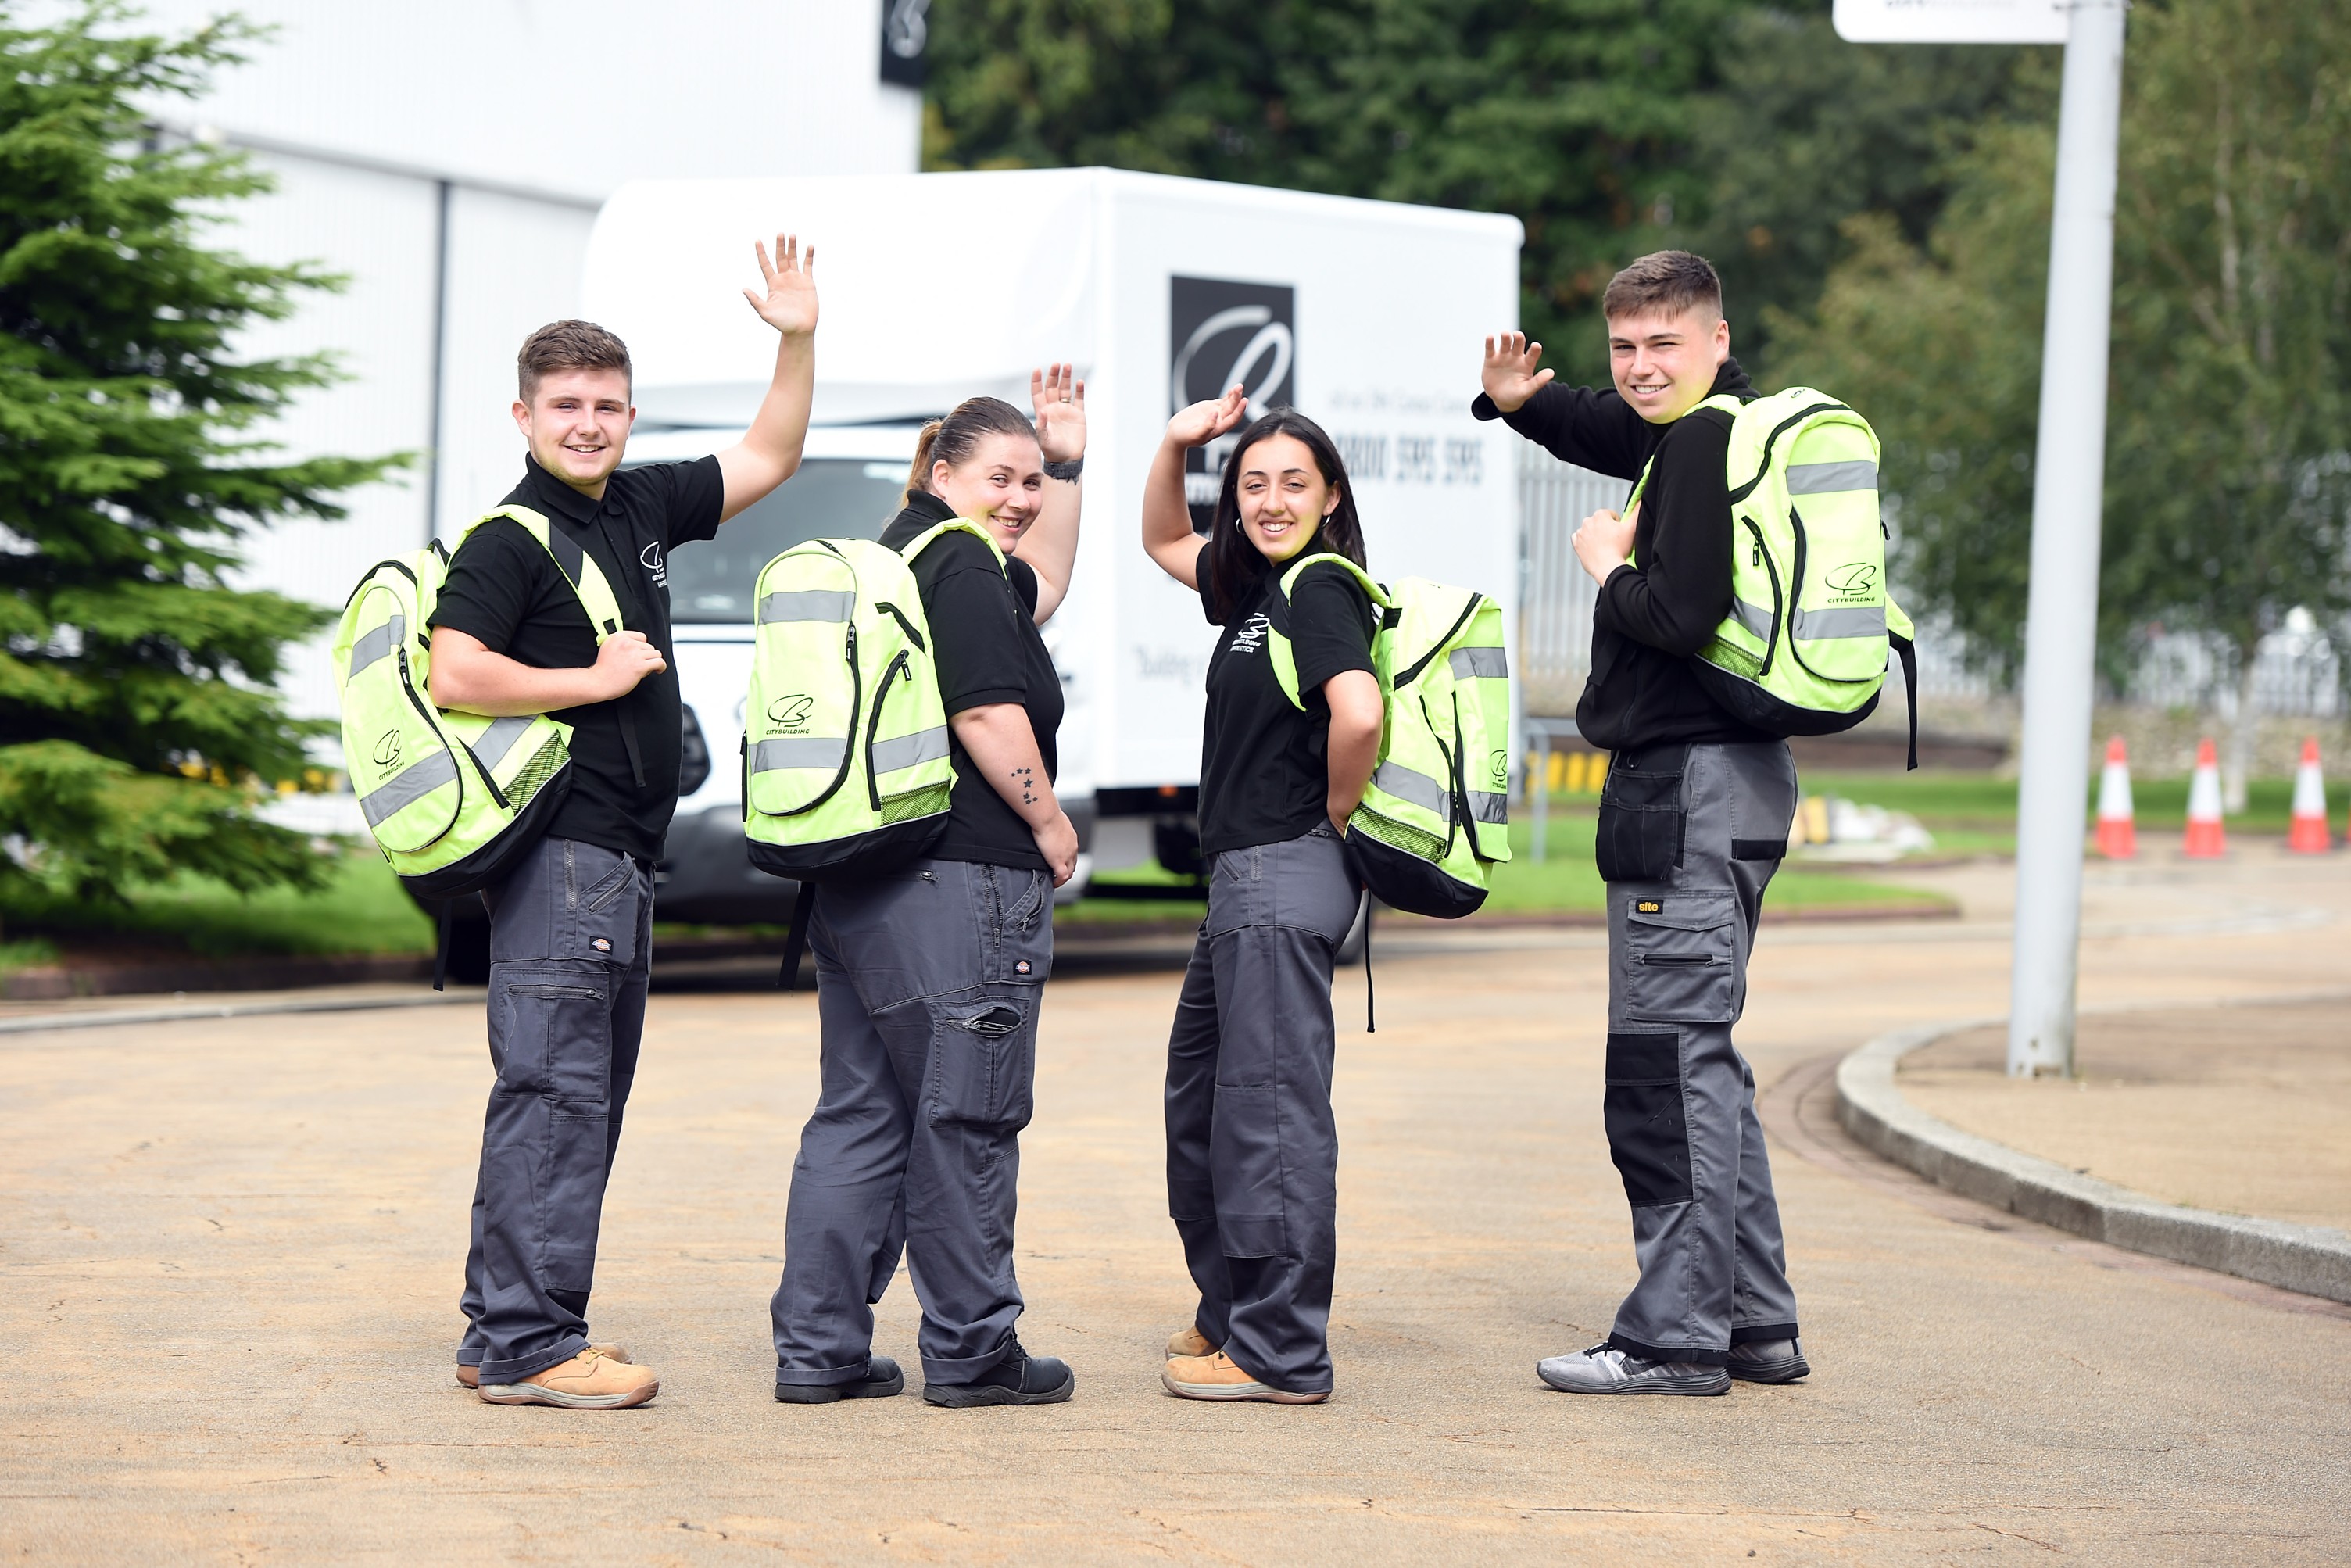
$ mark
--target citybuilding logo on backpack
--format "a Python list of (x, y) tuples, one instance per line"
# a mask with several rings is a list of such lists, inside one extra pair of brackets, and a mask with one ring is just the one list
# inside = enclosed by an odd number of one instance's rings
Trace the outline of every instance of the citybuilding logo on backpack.
[(803, 695), (794, 694), (778, 698), (768, 706), (767, 716), (781, 734), (796, 734), (806, 730), (808, 718), (813, 706), (813, 697)]
[(1877, 569), (1873, 562), (1855, 562), (1838, 568), (1824, 576), (1824, 582), (1838, 597), (1838, 601), (1867, 600), (1875, 596), (1877, 585)]
[(381, 772), (379, 777), (388, 775), (398, 768), (402, 755), (400, 732), (395, 728), (385, 732), (379, 739), (371, 758)]

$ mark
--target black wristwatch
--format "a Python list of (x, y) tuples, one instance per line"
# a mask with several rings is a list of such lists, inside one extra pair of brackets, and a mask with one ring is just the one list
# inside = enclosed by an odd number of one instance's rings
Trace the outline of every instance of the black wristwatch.
[(1048, 461), (1042, 465), (1042, 470), (1047, 477), (1062, 482), (1073, 482), (1081, 478), (1085, 460), (1081, 457), (1066, 463)]

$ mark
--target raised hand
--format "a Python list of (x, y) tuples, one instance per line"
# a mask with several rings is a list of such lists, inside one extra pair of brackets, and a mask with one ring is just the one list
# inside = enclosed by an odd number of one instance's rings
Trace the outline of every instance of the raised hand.
[(1499, 410), (1507, 414), (1521, 407), (1540, 388), (1553, 380), (1554, 372), (1548, 369), (1537, 370), (1543, 348), (1540, 343), (1531, 343), (1523, 332), (1510, 332), (1486, 338), (1482, 379), (1484, 391)]
[(772, 264), (766, 244), (755, 242), (755, 252), (764, 281), (765, 295), (746, 287), (744, 296), (762, 319), (786, 336), (809, 336), (817, 329), (820, 305), (813, 273), (815, 246), (810, 245), (803, 253), (796, 235), (779, 235), (776, 238)]
[(1031, 396), (1040, 446), (1048, 462), (1071, 463), (1084, 456), (1087, 436), (1084, 382), (1075, 378), (1073, 365), (1061, 363), (1031, 371)]
[(1248, 404), (1245, 386), (1236, 383), (1221, 398), (1194, 403), (1178, 412), (1168, 423), (1166, 441), (1185, 448), (1200, 446), (1237, 427), (1246, 415)]

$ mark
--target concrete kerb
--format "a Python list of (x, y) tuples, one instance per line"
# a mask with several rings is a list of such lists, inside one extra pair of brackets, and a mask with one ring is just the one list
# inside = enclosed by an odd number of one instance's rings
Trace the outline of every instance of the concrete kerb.
[(142, 1008), (101, 1009), (28, 1014), (0, 1019), (0, 1035), (128, 1025), (227, 1019), (279, 1014), (363, 1010), (481, 1002), (484, 993), (480, 988), (463, 988), (443, 992), (362, 997), (287, 998), (240, 1003), (196, 1003)]
[(1836, 1073), (1837, 1117), (1849, 1134), (1876, 1152), (1955, 1192), (2035, 1221), (2113, 1245), (2338, 1301), (2351, 1302), (2351, 1235), (2336, 1229), (2231, 1215), (2168, 1204), (1968, 1133), (1909, 1104), (1895, 1084), (1896, 1067), (1903, 1057), (1952, 1033), (2006, 1021), (1987, 1018), (1946, 1022), (1886, 1033), (1842, 1060)]

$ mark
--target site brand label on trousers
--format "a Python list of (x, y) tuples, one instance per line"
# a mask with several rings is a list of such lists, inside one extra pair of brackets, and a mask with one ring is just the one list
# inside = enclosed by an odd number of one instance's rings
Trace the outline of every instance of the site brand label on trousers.
[[(1194, 402), (1215, 399), (1238, 382), (1247, 390), (1249, 421), (1296, 400), (1295, 289), (1290, 286), (1170, 276), (1170, 414)], [(1185, 487), (1195, 531), (1206, 535), (1212, 526), (1215, 503), (1237, 436), (1228, 434), (1186, 453)]]
[(1662, 901), (1651, 900), (1644, 900), (1636, 903), (1635, 907), (1637, 913), (1649, 914), (1657, 914), (1663, 912)]

